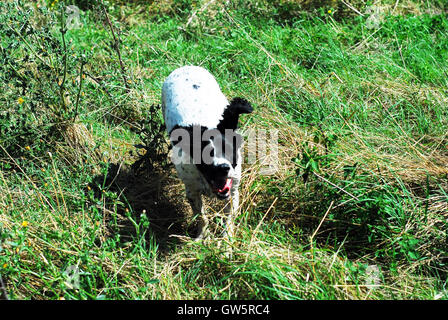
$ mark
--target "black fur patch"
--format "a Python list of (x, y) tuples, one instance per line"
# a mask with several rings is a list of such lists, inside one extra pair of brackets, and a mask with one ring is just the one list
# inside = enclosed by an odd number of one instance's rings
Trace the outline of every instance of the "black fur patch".
[(250, 103), (244, 98), (237, 97), (232, 100), (223, 113), (223, 118), (217, 126), (218, 130), (224, 133), (225, 129), (229, 129), (236, 130), (238, 127), (239, 114), (245, 114), (252, 113), (253, 109)]
[[(182, 151), (187, 153), (191, 160), (209, 183), (218, 188), (222, 188), (225, 184), (227, 175), (230, 169), (229, 165), (215, 165), (211, 162), (204, 161), (203, 155), (209, 155), (212, 159), (215, 155), (215, 151), (209, 140), (213, 140), (214, 147), (229, 153), (224, 157), (229, 160), (234, 169), (237, 164), (237, 152), (241, 145), (242, 141), (241, 135), (232, 130), (228, 129), (223, 133), (217, 129), (210, 129), (206, 127), (197, 125), (187, 126), (182, 126), (176, 125), (170, 133), (170, 139), (173, 145), (177, 145), (181, 143), (180, 147)], [(222, 143), (226, 142), (228, 151), (225, 145), (217, 146), (218, 141), (212, 137), (222, 136)], [(177, 129), (183, 129), (180, 131), (174, 131)], [(183, 141), (183, 138), (187, 139), (189, 141)]]

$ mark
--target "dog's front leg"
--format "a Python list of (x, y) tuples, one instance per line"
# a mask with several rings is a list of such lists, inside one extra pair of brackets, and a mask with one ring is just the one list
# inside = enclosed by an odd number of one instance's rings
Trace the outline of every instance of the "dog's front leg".
[(191, 206), (193, 212), (193, 216), (197, 216), (198, 214), (198, 229), (195, 238), (197, 240), (204, 238), (205, 232), (208, 225), (208, 221), (205, 215), (204, 215), (202, 202), (201, 193), (195, 190), (196, 191), (190, 190), (192, 189), (187, 188), (186, 192), (186, 196)]
[(224, 209), (224, 211), (227, 215), (227, 219), (225, 227), (226, 229), (224, 234), (228, 237), (233, 237), (234, 235), (234, 219), (238, 211), (239, 207), (239, 197), (238, 184), (235, 184), (237, 185), (232, 186), (230, 199), (227, 203)]

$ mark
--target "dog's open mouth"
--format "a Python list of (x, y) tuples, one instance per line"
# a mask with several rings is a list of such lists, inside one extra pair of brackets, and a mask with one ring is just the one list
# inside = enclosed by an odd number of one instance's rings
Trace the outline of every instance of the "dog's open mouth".
[(232, 185), (232, 178), (228, 178), (224, 181), (219, 182), (221, 183), (213, 183), (212, 185), (212, 189), (215, 194), (221, 199), (225, 199), (229, 197), (230, 196), (230, 192)]

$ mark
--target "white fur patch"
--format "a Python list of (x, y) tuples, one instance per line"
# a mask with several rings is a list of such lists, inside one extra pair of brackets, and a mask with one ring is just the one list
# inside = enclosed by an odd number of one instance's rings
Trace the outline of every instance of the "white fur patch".
[(229, 104), (228, 100), (221, 91), (219, 86), (212, 74), (204, 68), (196, 66), (185, 66), (175, 70), (168, 76), (163, 85), (162, 92), (162, 107), (164, 111), (165, 120), (167, 131), (170, 132), (176, 124), (180, 126), (201, 125), (210, 128), (216, 128), (220, 120), (225, 109)]

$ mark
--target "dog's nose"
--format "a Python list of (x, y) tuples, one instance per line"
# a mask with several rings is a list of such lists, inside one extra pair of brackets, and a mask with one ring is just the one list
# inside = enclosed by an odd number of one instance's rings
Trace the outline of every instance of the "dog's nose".
[(217, 168), (218, 168), (220, 172), (222, 172), (226, 174), (230, 171), (230, 165), (226, 163), (222, 163), (218, 165), (217, 164)]

